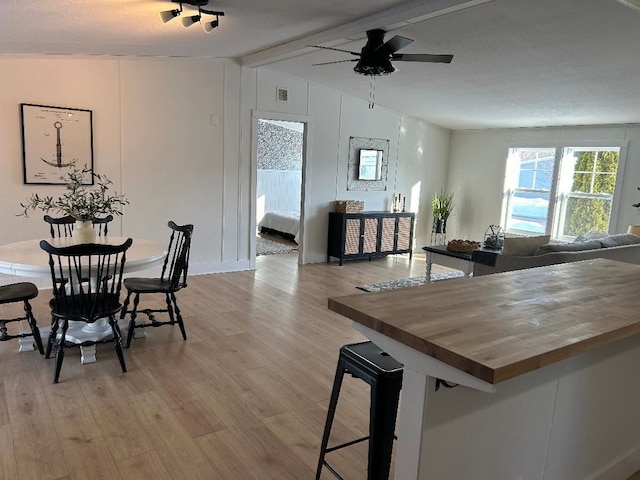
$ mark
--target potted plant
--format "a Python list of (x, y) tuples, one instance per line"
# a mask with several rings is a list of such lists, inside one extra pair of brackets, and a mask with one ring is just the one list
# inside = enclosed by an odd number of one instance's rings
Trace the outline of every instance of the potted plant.
[[(31, 195), (26, 202), (20, 204), (24, 211), (18, 215), (27, 217), (30, 210), (41, 210), (46, 213), (53, 211), (76, 218), (76, 225), (74, 229), (74, 235), (88, 235), (94, 238), (92, 222), (94, 218), (106, 215), (122, 215), (122, 207), (130, 203), (124, 195), (108, 192), (112, 182), (106, 176), (94, 172), (86, 166), (79, 170), (74, 163), (66, 176), (66, 192), (56, 199), (51, 196), (41, 196), (36, 193)], [(84, 179), (88, 176), (94, 177), (94, 185), (83, 185)]]
[(432, 209), (434, 221), (433, 226), (433, 233), (446, 233), (446, 222), (452, 211), (454, 204), (454, 194), (443, 189), (441, 189), (439, 193), (434, 194), (432, 202)]

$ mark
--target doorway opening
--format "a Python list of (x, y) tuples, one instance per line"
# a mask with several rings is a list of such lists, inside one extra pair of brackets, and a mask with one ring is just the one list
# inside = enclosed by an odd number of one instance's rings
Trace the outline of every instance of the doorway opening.
[(255, 141), (256, 172), (255, 205), (255, 256), (297, 252), (299, 256), (302, 242), (303, 196), (303, 173), (305, 137), (305, 123), (301, 122), (268, 118), (257, 118)]

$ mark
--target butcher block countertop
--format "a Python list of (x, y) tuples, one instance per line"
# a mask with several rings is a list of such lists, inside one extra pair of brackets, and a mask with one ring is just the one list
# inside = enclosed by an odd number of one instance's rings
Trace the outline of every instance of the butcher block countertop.
[(367, 327), (489, 383), (495, 384), (567, 358), (636, 334), (640, 332), (640, 265), (597, 259), (529, 269), (471, 278), (441, 281), (419, 286), (377, 293), (358, 294), (328, 299), (329, 309)]

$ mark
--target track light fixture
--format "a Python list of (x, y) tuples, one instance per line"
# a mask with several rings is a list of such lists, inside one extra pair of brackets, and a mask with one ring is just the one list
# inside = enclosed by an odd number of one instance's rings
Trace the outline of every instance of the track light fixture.
[(219, 23), (218, 15), (216, 15), (216, 19), (210, 22), (207, 22), (203, 23), (203, 27), (204, 31), (208, 33), (218, 27)]
[[(183, 10), (183, 4), (197, 7), (197, 15), (193, 15), (183, 16), (182, 21), (183, 26), (188, 27), (197, 22), (202, 22), (202, 25), (205, 32), (210, 32), (219, 26), (219, 17), (224, 16), (224, 12), (217, 11), (213, 11), (202, 8), (208, 5), (208, 0), (170, 0), (174, 3), (179, 4), (179, 9), (176, 9), (160, 12), (160, 18), (165, 23), (182, 14)], [(215, 20), (209, 21), (202, 21), (202, 16), (204, 15), (215, 16)]]
[(181, 10), (174, 9), (172, 10), (162, 11), (159, 13), (161, 21), (164, 23), (168, 22), (174, 18), (180, 15), (182, 10), (182, 5), (180, 9)]
[(201, 16), (199, 13), (198, 15), (188, 16), (183, 17), (182, 19), (182, 23), (184, 27), (188, 27), (201, 20)]

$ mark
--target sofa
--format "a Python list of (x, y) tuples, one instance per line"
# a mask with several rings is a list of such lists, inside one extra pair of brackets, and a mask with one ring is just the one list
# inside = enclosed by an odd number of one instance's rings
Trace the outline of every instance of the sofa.
[(603, 258), (631, 263), (640, 264), (640, 236), (628, 233), (616, 234), (608, 234), (592, 232), (588, 234), (578, 238), (573, 242), (562, 243), (550, 241), (548, 236), (505, 238), (502, 251), (493, 251), (485, 249), (476, 250), (471, 254), (474, 265), (473, 276), (479, 276), (502, 272), (570, 262)]

